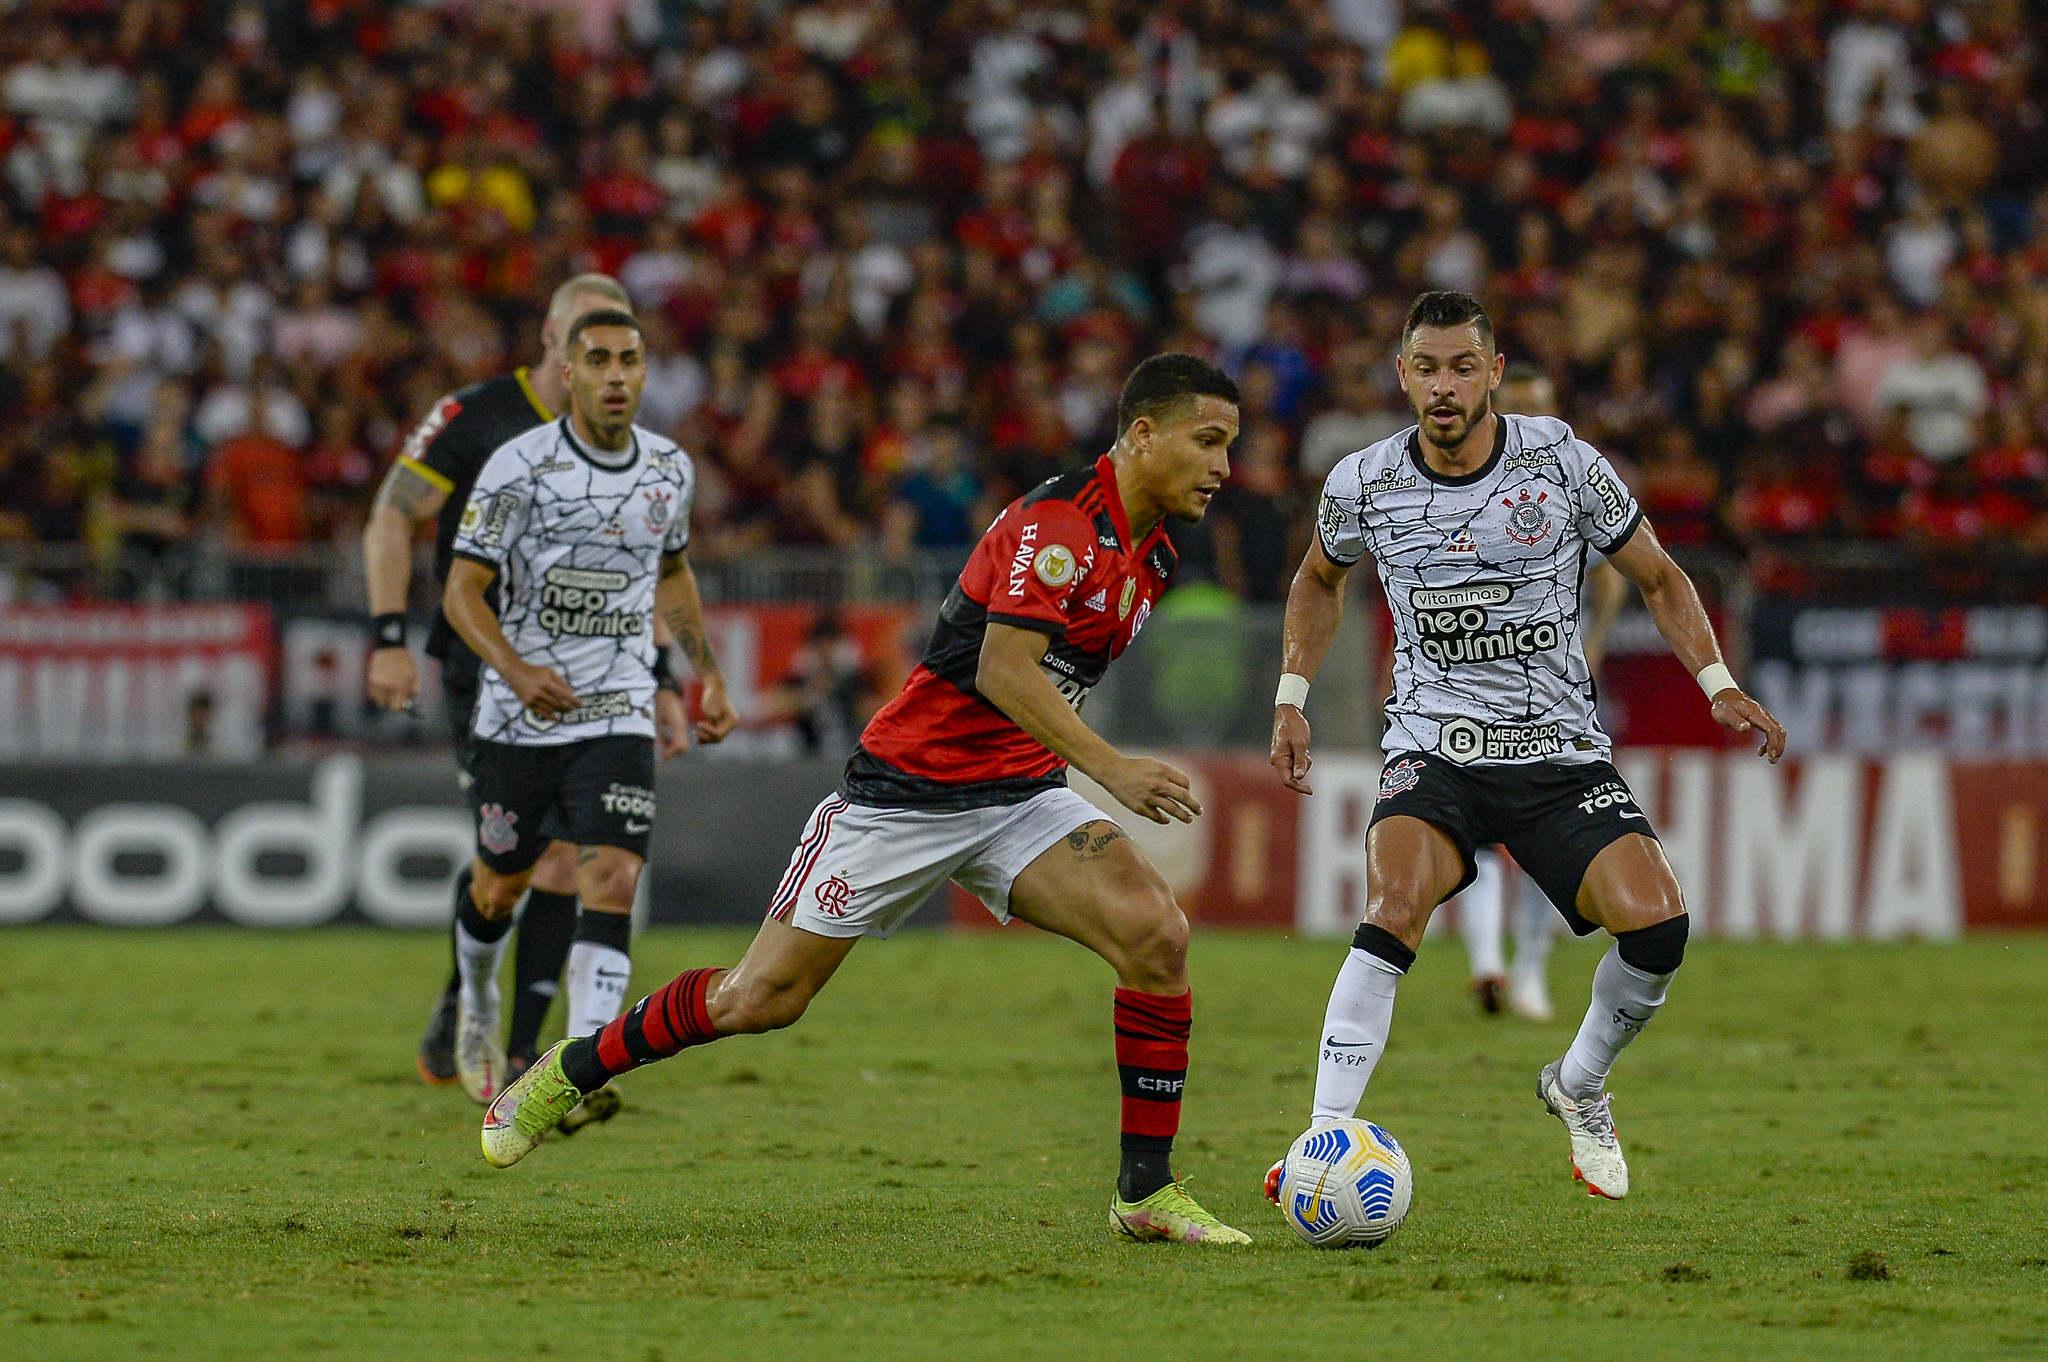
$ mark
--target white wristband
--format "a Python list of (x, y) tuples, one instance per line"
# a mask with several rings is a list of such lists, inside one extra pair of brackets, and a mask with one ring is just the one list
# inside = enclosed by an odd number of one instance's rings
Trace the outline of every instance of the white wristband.
[(1303, 709), (1310, 687), (1310, 682), (1306, 677), (1292, 673), (1284, 673), (1279, 681), (1275, 702), (1276, 707), (1284, 705), (1294, 707), (1298, 710)]
[(1737, 688), (1737, 683), (1728, 667), (1724, 663), (1716, 662), (1703, 668), (1697, 673), (1696, 680), (1710, 701), (1725, 689)]

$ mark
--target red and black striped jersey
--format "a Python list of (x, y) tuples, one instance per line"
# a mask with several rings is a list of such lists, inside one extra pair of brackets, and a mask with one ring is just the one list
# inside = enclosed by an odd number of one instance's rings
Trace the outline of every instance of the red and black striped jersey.
[(982, 641), (989, 621), (1050, 635), (1042, 668), (1076, 710), (1141, 628), (1177, 569), (1176, 554), (1160, 525), (1134, 546), (1111, 459), (1105, 455), (1092, 466), (1056, 477), (1009, 505), (984, 534), (943, 605), (923, 658), (900, 695), (872, 718), (846, 771), (843, 792), (853, 802), (875, 806), (956, 809), (1015, 803), (1065, 783), (1066, 764), (980, 695), (975, 684)]

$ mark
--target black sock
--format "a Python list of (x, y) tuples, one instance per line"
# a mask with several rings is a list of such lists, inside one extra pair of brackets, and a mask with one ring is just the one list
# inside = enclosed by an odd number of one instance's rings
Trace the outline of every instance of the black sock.
[(507, 1054), (531, 1059), (537, 1056), (539, 1035), (550, 1007), (558, 991), (562, 972), (575, 934), (577, 918), (576, 895), (530, 889), (520, 918), (519, 936), (514, 949), (514, 994)]
[(470, 892), (472, 879), (470, 871), (465, 870), (456, 882), (456, 922), (471, 939), (481, 944), (493, 943), (502, 939), (513, 927), (514, 915), (509, 913), (503, 918), (495, 921), (485, 918), (477, 908)]
[(452, 916), (448, 934), (448, 943), (450, 955), (450, 973), (444, 987), (443, 1000), (453, 999), (459, 990), (460, 984), (459, 966), (456, 962), (456, 944), (454, 928), (455, 920)]
[(598, 1056), (599, 1037), (601, 1033), (569, 1042), (562, 1051), (561, 1062), (564, 1075), (580, 1092), (590, 1093), (605, 1085), (613, 1076), (604, 1066)]
[(1122, 1135), (1121, 1163), (1118, 1181), (1118, 1195), (1125, 1202), (1141, 1201), (1173, 1181), (1170, 1163), (1172, 1139), (1168, 1137), (1127, 1134)]

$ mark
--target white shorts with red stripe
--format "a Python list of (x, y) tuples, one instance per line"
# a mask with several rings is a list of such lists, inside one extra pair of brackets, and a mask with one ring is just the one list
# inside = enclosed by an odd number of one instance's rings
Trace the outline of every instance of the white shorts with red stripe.
[(1102, 811), (1069, 788), (1047, 790), (1019, 804), (946, 812), (859, 805), (835, 793), (817, 805), (771, 904), (768, 917), (816, 934), (838, 938), (861, 936), (887, 937), (936, 889), (949, 879), (978, 897), (1000, 923), (1010, 920), (1009, 897), (1014, 879), (1044, 851), (1088, 823), (1107, 819)]

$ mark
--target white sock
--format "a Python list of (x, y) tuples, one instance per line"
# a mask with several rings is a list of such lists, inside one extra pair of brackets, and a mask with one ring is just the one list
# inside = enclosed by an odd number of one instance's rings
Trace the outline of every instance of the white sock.
[(1459, 929), (1467, 947), (1471, 976), (1475, 979), (1503, 976), (1506, 971), (1503, 949), (1503, 879), (1501, 858), (1488, 850), (1475, 853), (1475, 881), (1456, 899)]
[(512, 934), (508, 931), (491, 941), (482, 941), (471, 935), (465, 924), (458, 920), (455, 930), (456, 954), (462, 994), (473, 1011), (488, 1011), (496, 1006), (498, 998), (497, 975)]
[(584, 908), (578, 914), (577, 936), (569, 954), (565, 976), (567, 1000), (566, 1038), (578, 1039), (602, 1029), (624, 1011), (630, 979), (630, 918), (622, 914), (608, 914)]
[(1514, 913), (1516, 948), (1514, 962), (1515, 973), (1524, 977), (1539, 978), (1544, 975), (1558, 924), (1557, 915), (1544, 896), (1531, 885), (1518, 885)]
[(510, 938), (516, 914), (496, 921), (484, 918), (471, 895), (472, 877), (466, 870), (455, 882), (454, 944), (460, 990), (463, 1000), (473, 1012), (492, 1012), (498, 1007), (497, 974)]
[(1621, 960), (1618, 946), (1611, 948), (1596, 968), (1589, 1008), (1576, 1037), (1563, 1059), (1559, 1081), (1566, 1095), (1576, 1099), (1596, 1098), (1605, 1088), (1607, 1077), (1620, 1051), (1630, 1044), (1664, 1003), (1671, 974), (1650, 975)]
[(1347, 954), (1329, 998), (1319, 1052), (1312, 1123), (1353, 1117), (1382, 1051), (1390, 1028), (1396, 988), (1403, 973), (1391, 963), (1355, 946)]

